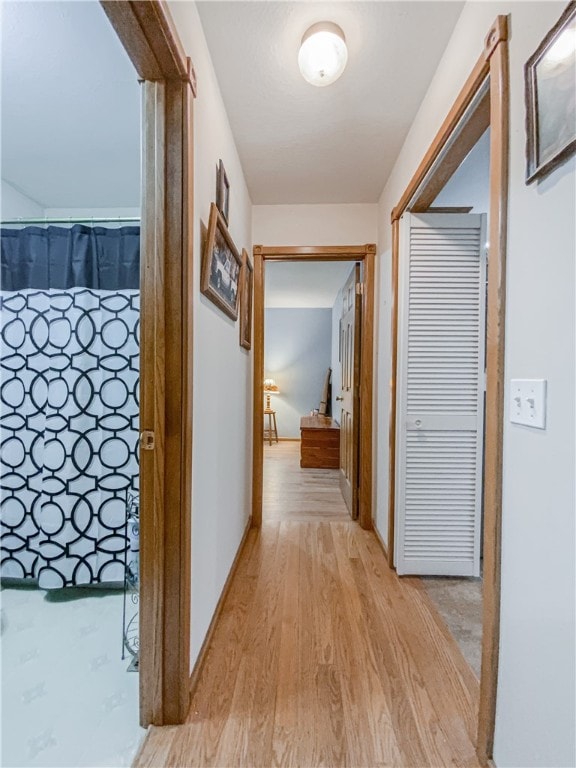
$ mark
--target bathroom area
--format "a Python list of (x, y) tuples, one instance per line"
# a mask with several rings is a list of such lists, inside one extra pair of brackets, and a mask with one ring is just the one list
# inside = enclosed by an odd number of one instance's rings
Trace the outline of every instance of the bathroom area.
[(136, 72), (99, 3), (89, 2), (6, 2), (2, 4), (2, 140), (0, 334), (0, 410), (1, 546), (0, 573), (2, 692), (2, 765), (51, 767), (130, 766), (145, 732), (139, 725), (139, 474), (141, 95)]

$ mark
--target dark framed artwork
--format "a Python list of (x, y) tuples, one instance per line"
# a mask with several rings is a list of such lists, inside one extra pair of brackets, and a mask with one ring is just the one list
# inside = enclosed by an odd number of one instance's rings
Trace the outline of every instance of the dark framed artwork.
[(229, 221), (229, 197), (230, 187), (228, 179), (222, 160), (220, 158), (217, 170), (216, 205), (228, 226)]
[(527, 156), (526, 184), (544, 177), (576, 152), (576, 0), (571, 1), (558, 21), (546, 36), (525, 65), (526, 122), (527, 138), (526, 152)]
[(241, 263), (241, 259), (229, 233), (225, 222), (216, 205), (212, 202), (206, 240), (202, 256), (201, 273), (201, 292), (205, 295), (228, 316), (234, 320), (238, 318), (238, 305)]
[(246, 250), (242, 249), (242, 266), (240, 280), (240, 346), (248, 350), (251, 350), (252, 328), (253, 281), (253, 266)]

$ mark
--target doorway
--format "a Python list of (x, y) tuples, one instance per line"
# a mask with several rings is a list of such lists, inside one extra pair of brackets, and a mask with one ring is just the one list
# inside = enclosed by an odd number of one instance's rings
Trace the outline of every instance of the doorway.
[(361, 314), (355, 311), (361, 279), (361, 266), (357, 262), (272, 262), (267, 265), (265, 278), (264, 373), (265, 404), (264, 415), (264, 520), (318, 517), (323, 520), (339, 511), (339, 518), (356, 519), (358, 514), (358, 427), (360, 335)]
[[(353, 275), (354, 306), (358, 307), (360, 322), (356, 324), (358, 337), (357, 352), (361, 349), (362, 361), (357, 357), (358, 381), (355, 413), (358, 433), (357, 438), (351, 430), (342, 437), (343, 430), (338, 422), (338, 467), (342, 463), (343, 484), (350, 486), (350, 513), (357, 516), (362, 527), (368, 529), (372, 528), (372, 415), (374, 263), (375, 245), (344, 247), (286, 247), (282, 248), (255, 246), (254, 251), (254, 411), (253, 444), (253, 502), (252, 525), (257, 528), (262, 524), (263, 494), (264, 443), (262, 434), (266, 409), (264, 401), (265, 387), (273, 377), (265, 365), (265, 293), (266, 263), (279, 262), (301, 264), (320, 262), (347, 262)], [(300, 439), (300, 429), (304, 440), (300, 461), (305, 463), (321, 455), (325, 457), (330, 453), (329, 443), (335, 439), (327, 422), (320, 423), (320, 409), (327, 410), (325, 389), (318, 399), (319, 407), (307, 409), (307, 413), (297, 414), (297, 423), (293, 430), (293, 440)], [(352, 367), (354, 359), (353, 331), (355, 324), (349, 325), (343, 350), (341, 336), (342, 314), (344, 307), (349, 308), (350, 297), (346, 293), (346, 304), (340, 302), (337, 333), (339, 358), (349, 360)], [(331, 398), (330, 411), (340, 402), (335, 399), (343, 395), (337, 393)], [(359, 265), (360, 282), (357, 289), (355, 263)], [(346, 280), (342, 285), (341, 294), (349, 286)], [(351, 381), (350, 394), (353, 398), (354, 388)]]
[[(427, 211), (440, 191), (482, 134), (490, 126), (490, 164), (489, 241), (486, 328), (486, 414), (483, 486), (484, 514), (483, 537), (484, 572), (482, 655), (477, 742), (477, 754), (483, 765), (491, 757), (493, 745), (498, 661), (500, 581), (500, 543), (502, 476), (502, 438), (504, 411), (504, 364), (505, 261), (506, 247), (508, 171), (508, 30), (506, 17), (499, 16), (486, 36), (484, 50), (427, 153), (392, 213), (393, 259), (392, 363), (394, 372), (391, 389), (389, 507), (393, 511), (399, 493), (397, 469), (400, 461), (397, 438), (402, 426), (399, 422), (397, 376), (401, 342), (399, 334), (399, 273), (401, 218), (406, 212), (419, 213)], [(396, 537), (394, 515), (389, 515), (389, 560), (393, 564)]]
[(7, 3), (3, 5), (2, 267), (0, 366), (2, 384), (0, 395), (3, 434), (0, 461), (2, 493), (2, 655), (3, 659), (2, 762), (9, 765), (48, 766), (100, 764), (129, 765), (145, 732), (139, 727), (138, 608), (140, 234), (141, 194), (141, 90), (134, 70), (98, 2), (54, 4)]
[(489, 208), (489, 150), (490, 130), (486, 130), (425, 213), (405, 214), (402, 218), (400, 323), (401, 351), (398, 375), (399, 404), (397, 454), (398, 458), (397, 479), (395, 563), (398, 574), (417, 573), (476, 676), (480, 677), (482, 634), (482, 547), (485, 380), (486, 216)]
[(192, 62), (185, 55), (168, 8), (158, 3), (138, 3), (103, 0), (99, 1), (142, 83), (142, 199), (140, 369), (140, 667), (140, 723), (144, 726), (183, 723), (189, 707), (190, 653), (190, 555), (192, 419), (192, 223), (194, 214), (192, 188), (193, 103), (196, 93), (196, 80)]

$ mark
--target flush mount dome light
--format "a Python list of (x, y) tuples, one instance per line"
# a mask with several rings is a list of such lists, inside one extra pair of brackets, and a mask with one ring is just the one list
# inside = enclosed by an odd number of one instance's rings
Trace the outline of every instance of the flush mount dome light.
[(337, 24), (330, 22), (320, 22), (311, 26), (303, 36), (298, 58), (298, 62), (301, 74), (308, 83), (321, 87), (329, 85), (336, 81), (344, 71), (348, 56), (344, 33)]

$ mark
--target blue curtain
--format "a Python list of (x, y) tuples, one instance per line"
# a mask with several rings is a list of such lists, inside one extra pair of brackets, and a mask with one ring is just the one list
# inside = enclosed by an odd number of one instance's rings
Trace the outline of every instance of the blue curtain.
[(71, 228), (50, 226), (46, 228), (32, 226), (21, 229), (2, 229), (1, 234), (2, 291), (13, 291), (36, 288), (65, 288), (84, 287), (112, 291), (139, 288), (139, 227), (124, 227), (117, 229), (76, 225)]

